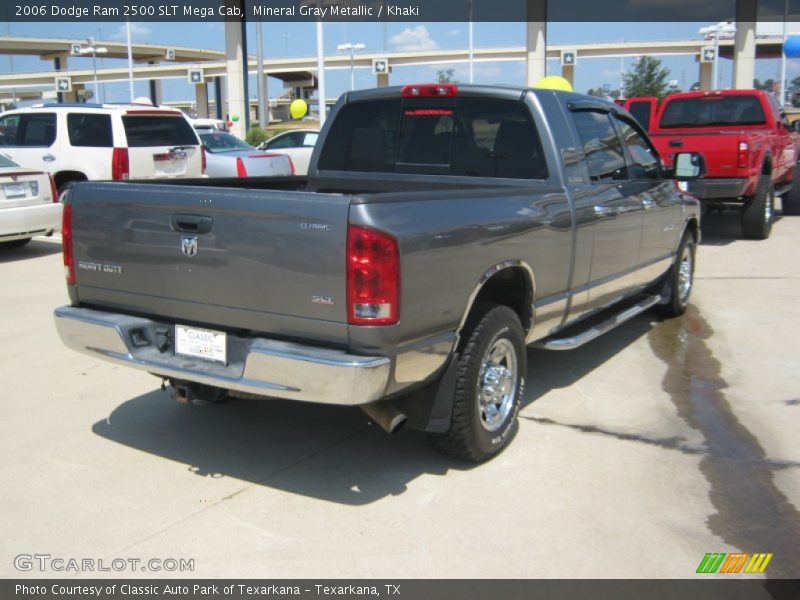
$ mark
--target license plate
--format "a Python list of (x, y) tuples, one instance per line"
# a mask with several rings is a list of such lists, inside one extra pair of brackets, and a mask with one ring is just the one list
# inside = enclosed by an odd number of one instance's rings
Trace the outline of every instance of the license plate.
[(15, 198), (24, 197), (26, 194), (25, 187), (26, 187), (24, 183), (11, 183), (3, 185), (4, 195), (5, 193), (6, 198)]
[(175, 325), (175, 354), (223, 364), (227, 363), (226, 350), (226, 334), (222, 332), (179, 325)]

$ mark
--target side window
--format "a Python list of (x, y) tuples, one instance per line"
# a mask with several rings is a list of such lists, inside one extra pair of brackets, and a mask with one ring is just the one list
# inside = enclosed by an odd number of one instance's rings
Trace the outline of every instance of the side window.
[(648, 141), (630, 124), (626, 121), (615, 116), (612, 116), (620, 130), (621, 136), (630, 156), (632, 163), (628, 170), (628, 177), (633, 180), (654, 179), (659, 179), (660, 175), (659, 166), (659, 162), (657, 154)]
[(17, 145), (20, 147), (49, 147), (54, 143), (56, 136), (56, 115), (53, 113), (39, 113), (37, 114), (22, 115), (20, 119), (17, 137)]
[(631, 103), (629, 110), (631, 114), (642, 127), (645, 131), (649, 131), (650, 127), (651, 111), (651, 103), (648, 101), (640, 101)]
[(625, 160), (620, 140), (613, 126), (607, 113), (596, 111), (577, 111), (572, 113), (577, 132), (589, 167), (592, 182), (606, 182), (625, 178)]
[(17, 145), (17, 136), (20, 117), (17, 115), (8, 115), (10, 116), (0, 117), (0, 147), (12, 147)]
[(104, 114), (74, 113), (67, 114), (67, 126), (69, 139), (72, 146), (81, 147), (113, 147), (111, 119), (110, 115)]
[(296, 145), (295, 134), (286, 134), (277, 139), (272, 143), (268, 144), (269, 149), (277, 149), (294, 147)]
[(318, 139), (319, 135), (318, 133), (306, 133), (303, 138), (302, 147), (309, 147), (313, 148), (315, 146)]

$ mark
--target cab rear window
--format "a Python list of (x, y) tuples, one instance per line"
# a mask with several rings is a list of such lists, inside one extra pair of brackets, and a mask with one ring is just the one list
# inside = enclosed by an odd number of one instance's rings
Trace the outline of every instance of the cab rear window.
[(129, 147), (175, 146), (198, 145), (198, 140), (192, 127), (182, 116), (156, 115), (125, 115), (122, 119)]
[(520, 101), (497, 99), (460, 97), (446, 100), (388, 99), (356, 102), (345, 105), (337, 115), (320, 156), (319, 169), (323, 170), (446, 175), (530, 179), (547, 179), (547, 169), (540, 139), (527, 107)]
[(718, 96), (714, 95), (701, 97), (672, 100), (668, 100), (660, 120), (660, 128), (719, 126), (759, 125), (765, 123), (766, 119), (762, 106), (758, 98), (754, 96), (737, 95), (733, 96)]

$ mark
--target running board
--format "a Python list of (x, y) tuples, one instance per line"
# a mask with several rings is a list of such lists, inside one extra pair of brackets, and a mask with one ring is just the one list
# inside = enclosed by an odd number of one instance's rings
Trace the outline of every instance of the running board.
[(653, 295), (646, 298), (600, 323), (591, 327), (576, 335), (562, 338), (546, 338), (533, 346), (549, 350), (570, 350), (579, 347), (634, 318), (660, 302), (661, 296)]

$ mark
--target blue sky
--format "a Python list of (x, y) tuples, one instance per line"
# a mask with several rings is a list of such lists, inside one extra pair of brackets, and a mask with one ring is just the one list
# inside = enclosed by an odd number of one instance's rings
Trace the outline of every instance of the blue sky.
[[(325, 53), (335, 54), (337, 45), (346, 41), (365, 43), (368, 51), (423, 48), (463, 48), (467, 46), (467, 27), (465, 23), (394, 23), (385, 25), (373, 23), (325, 24)], [(548, 27), (548, 44), (563, 44), (627, 40), (636, 41), (698, 38), (698, 29), (710, 23), (551, 23)], [(224, 49), (224, 31), (222, 23), (136, 23), (133, 28), (135, 41), (169, 45)], [(124, 39), (124, 24), (100, 23), (6, 23), (0, 26), (0, 35), (69, 38)], [(316, 46), (314, 25), (305, 23), (264, 23), (264, 57), (301, 56), (314, 55)], [(577, 65), (575, 87), (579, 92), (608, 83), (615, 89), (619, 86), (621, 66), (629, 70), (633, 61), (616, 59), (584, 59)], [(523, 45), (525, 37), (525, 23), (475, 23), (475, 47), (490, 47)], [(476, 64), (475, 82), (523, 84), (525, 70), (522, 62)], [(698, 78), (698, 66), (693, 57), (662, 58), (681, 88), (689, 88)], [(433, 80), (441, 66), (395, 68), (391, 78), (393, 84)], [(193, 100), (194, 92), (184, 80), (164, 80), (163, 87), (165, 101)], [(329, 96), (337, 96), (349, 87), (349, 70), (328, 71), (326, 82)], [(15, 72), (51, 70), (51, 62), (32, 57), (15, 57), (13, 67)], [(779, 77), (779, 60), (759, 60), (755, 75), (762, 79)], [(127, 83), (105, 84), (106, 101), (128, 100)], [(372, 87), (375, 78), (367, 69), (356, 70), (356, 87)], [(722, 60), (720, 79), (722, 87), (731, 85), (732, 61)], [(91, 68), (91, 58), (69, 58), (72, 68)], [(255, 26), (249, 24), (248, 53), (255, 55)], [(277, 95), (282, 90), (280, 81), (270, 79), (270, 96)], [(789, 61), (789, 77), (800, 74), (800, 61)], [(467, 81), (467, 66), (455, 66), (457, 80)], [(11, 67), (9, 57), (1, 57), (0, 72), (8, 73)], [(561, 72), (556, 60), (548, 62), (548, 73)], [(147, 95), (146, 82), (139, 82), (136, 95)], [(106, 58), (105, 66), (117, 66), (124, 63)], [(254, 98), (256, 93), (255, 80), (251, 77), (250, 92)]]

